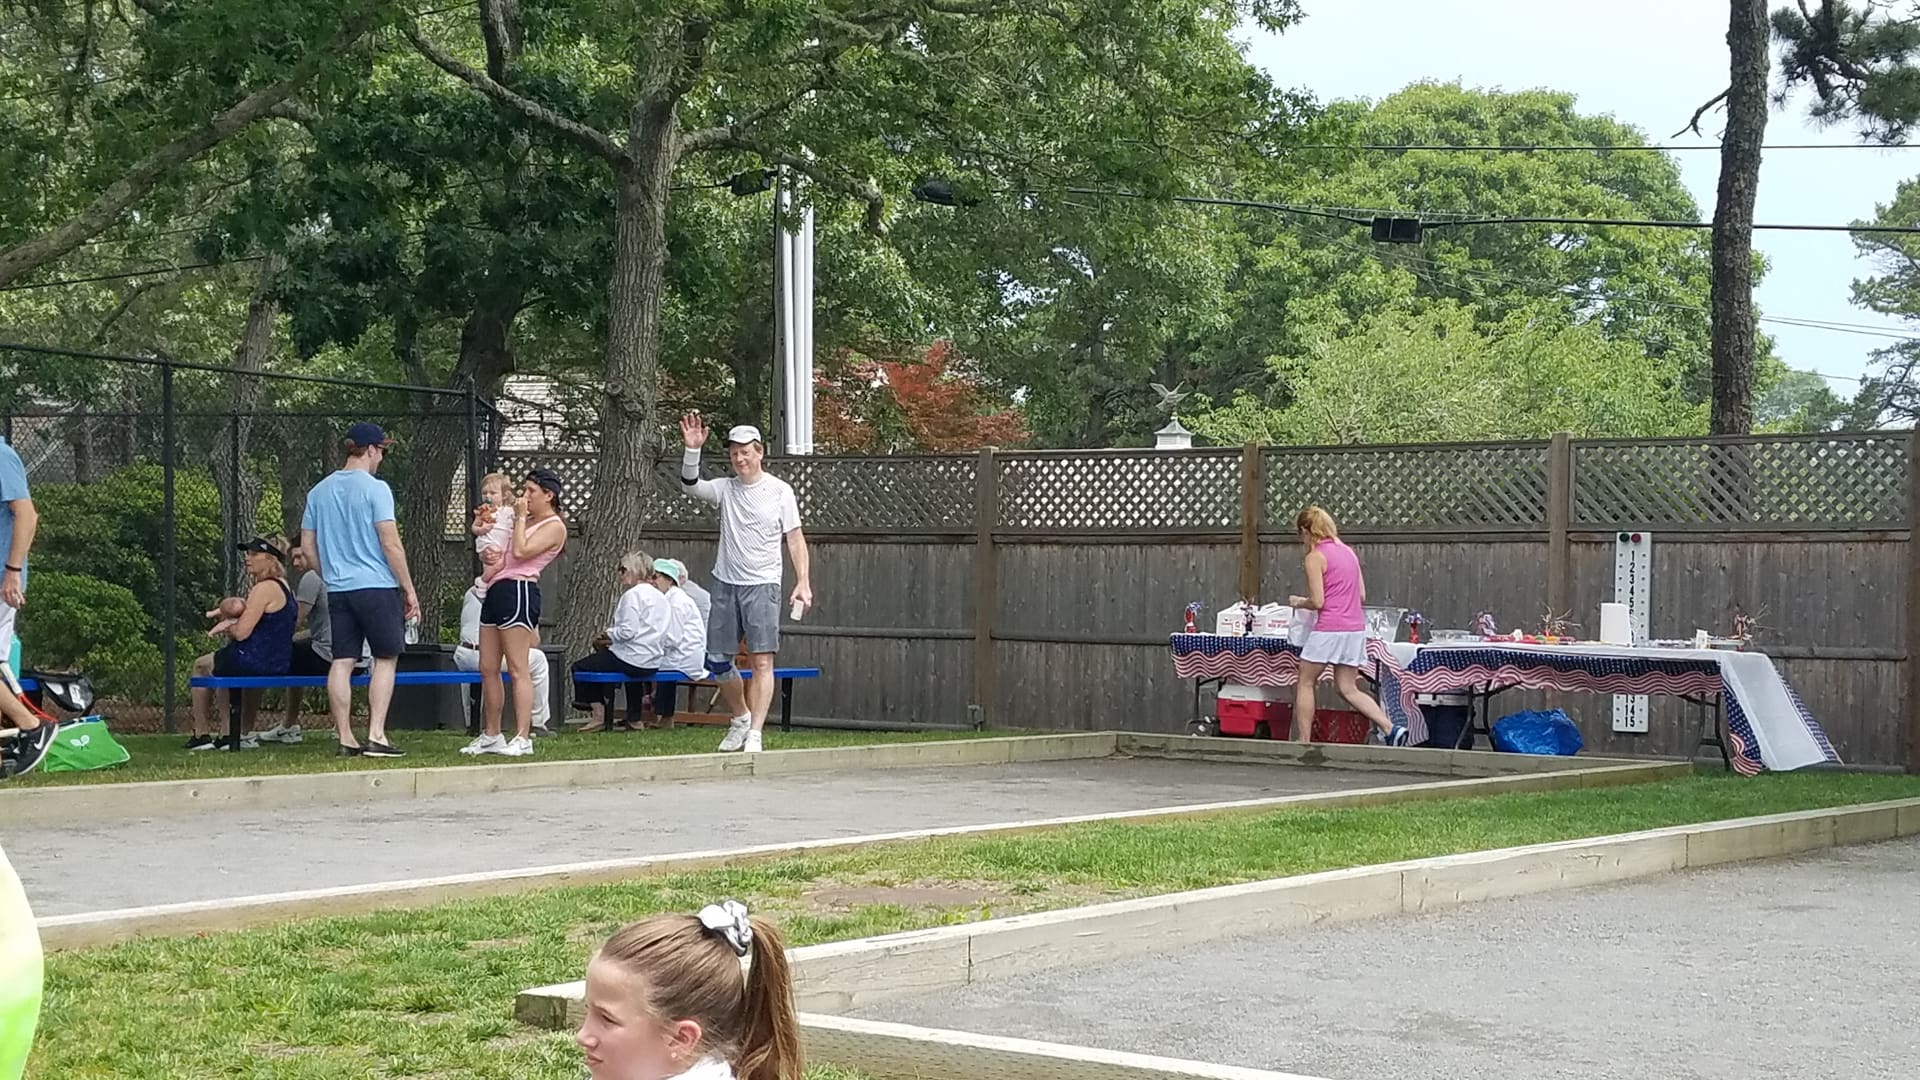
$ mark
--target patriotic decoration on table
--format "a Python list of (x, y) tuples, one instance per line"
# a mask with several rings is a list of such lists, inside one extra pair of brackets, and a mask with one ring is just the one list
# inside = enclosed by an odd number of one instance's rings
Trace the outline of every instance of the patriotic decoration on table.
[(1722, 692), (1718, 663), (1683, 659), (1595, 657), (1573, 652), (1457, 647), (1422, 649), (1397, 675), (1417, 692), (1427, 694), (1456, 692), (1462, 686), (1513, 686), (1569, 692), (1613, 694), (1663, 694), (1705, 696)]
[[(1183, 679), (1216, 679), (1247, 686), (1290, 686), (1297, 682), (1300, 647), (1283, 638), (1222, 636), (1209, 634), (1173, 634), (1170, 639), (1176, 674)], [(1413, 703), (1412, 690), (1403, 693), (1404, 702), (1389, 702), (1388, 684), (1395, 662), (1386, 642), (1369, 637), (1367, 644), (1368, 656), (1383, 685), (1380, 696), (1390, 719), (1408, 726), (1410, 743), (1424, 742), (1428, 736), (1425, 720)], [(1320, 682), (1332, 681), (1331, 665), (1323, 671)]]
[[(1622, 656), (1616, 648), (1603, 655), (1568, 647), (1419, 646), (1404, 664), (1396, 659), (1387, 642), (1369, 638), (1368, 652), (1382, 705), (1392, 720), (1407, 725), (1415, 744), (1426, 740), (1426, 725), (1416, 695), (1469, 693), (1475, 690), (1517, 688), (1600, 694), (1708, 697), (1723, 694), (1731, 760), (1736, 771), (1749, 776), (1766, 770), (1752, 723), (1740, 695), (1728, 687), (1721, 659), (1666, 655)], [(1181, 678), (1221, 679), (1246, 685), (1286, 686), (1296, 681), (1299, 648), (1282, 639), (1223, 637), (1206, 634), (1177, 634), (1170, 637), (1176, 672)], [(1799, 721), (1829, 762), (1839, 760), (1826, 735), (1784, 678), (1778, 682), (1797, 717), (1774, 717), (1771, 730)]]
[(1196, 634), (1172, 634), (1171, 643), (1176, 673), (1183, 679), (1222, 679), (1241, 685), (1285, 686), (1296, 680), (1299, 648), (1280, 638)]

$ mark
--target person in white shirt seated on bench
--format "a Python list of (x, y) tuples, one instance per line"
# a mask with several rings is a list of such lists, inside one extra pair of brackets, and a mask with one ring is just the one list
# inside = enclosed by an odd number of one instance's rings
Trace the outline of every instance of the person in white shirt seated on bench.
[[(607, 629), (608, 647), (574, 662), (572, 672), (620, 673), (629, 676), (631, 683), (649, 683), (663, 665), (671, 618), (669, 601), (654, 582), (656, 561), (643, 552), (631, 552), (619, 562), (620, 580), (623, 590)], [(591, 711), (593, 719), (580, 729), (586, 733), (607, 728), (615, 695), (621, 684), (584, 681), (574, 678), (574, 708)]]
[[(660, 672), (677, 672), (692, 683), (710, 678), (706, 665), (706, 618), (696, 598), (688, 591), (684, 565), (677, 560), (661, 558), (654, 561), (654, 585), (663, 592), (669, 606), (669, 629)], [(654, 715), (662, 727), (671, 727), (675, 713), (679, 683), (661, 682), (654, 684), (652, 698)]]

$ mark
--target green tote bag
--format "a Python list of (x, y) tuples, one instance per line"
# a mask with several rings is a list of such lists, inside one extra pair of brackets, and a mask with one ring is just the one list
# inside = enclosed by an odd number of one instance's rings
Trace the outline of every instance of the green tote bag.
[(41, 766), (46, 772), (88, 771), (106, 768), (126, 762), (130, 757), (128, 751), (114, 739), (101, 717), (94, 716), (63, 722), (60, 726)]

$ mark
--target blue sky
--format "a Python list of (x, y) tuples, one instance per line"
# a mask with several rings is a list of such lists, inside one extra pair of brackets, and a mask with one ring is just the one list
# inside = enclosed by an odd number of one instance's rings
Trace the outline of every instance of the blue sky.
[[(1574, 93), (1581, 112), (1612, 115), (1662, 144), (1717, 143), (1719, 113), (1704, 118), (1701, 137), (1670, 138), (1699, 106), (1724, 87), (1728, 65), (1725, 0), (1608, 0), (1604, 3), (1535, 0), (1303, 0), (1307, 18), (1281, 36), (1253, 32), (1248, 57), (1283, 86), (1307, 88), (1319, 99), (1383, 97), (1421, 79), (1457, 80), (1470, 87), (1511, 90), (1544, 88)], [(1851, 149), (1842, 151), (1777, 151), (1765, 156), (1755, 220), (1770, 223), (1844, 223), (1873, 216), (1875, 204), (1891, 201), (1897, 182), (1920, 172), (1920, 150)], [(1762, 313), (1898, 329), (1898, 325), (1849, 303), (1851, 281), (1871, 273), (1846, 234), (1757, 232), (1754, 245), (1768, 256), (1769, 270), (1755, 297)], [(1789, 367), (1857, 378), (1885, 338), (1763, 323)], [(1802, 104), (1771, 114), (1767, 143), (1857, 142), (1852, 127), (1818, 129), (1806, 121)], [(1712, 214), (1718, 177), (1718, 154), (1696, 151), (1675, 155), (1705, 220)], [(1851, 382), (1833, 381), (1834, 391), (1847, 398), (1855, 387)]]

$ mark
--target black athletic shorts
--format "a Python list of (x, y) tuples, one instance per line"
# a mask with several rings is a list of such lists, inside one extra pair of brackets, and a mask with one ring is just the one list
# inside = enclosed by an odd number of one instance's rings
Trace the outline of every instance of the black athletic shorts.
[(538, 582), (522, 580), (503, 580), (494, 582), (489, 588), (483, 601), (480, 620), (482, 625), (498, 628), (518, 628), (534, 631), (538, 628), (541, 612), (541, 596)]
[(318, 654), (313, 645), (312, 640), (295, 640), (292, 647), (288, 674), (306, 676), (323, 676), (329, 673), (331, 662)]
[(405, 648), (405, 622), (403, 597), (398, 589), (378, 588), (328, 593), (332, 651), (336, 657), (359, 657), (366, 651), (379, 660), (399, 657)]

